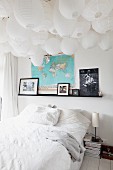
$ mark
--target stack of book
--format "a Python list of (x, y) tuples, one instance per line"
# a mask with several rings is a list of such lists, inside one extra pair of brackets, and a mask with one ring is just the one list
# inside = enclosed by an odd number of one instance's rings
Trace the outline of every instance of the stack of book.
[(85, 149), (86, 147), (85, 155), (93, 157), (100, 158), (101, 148), (101, 143), (97, 142), (87, 141), (85, 141)]

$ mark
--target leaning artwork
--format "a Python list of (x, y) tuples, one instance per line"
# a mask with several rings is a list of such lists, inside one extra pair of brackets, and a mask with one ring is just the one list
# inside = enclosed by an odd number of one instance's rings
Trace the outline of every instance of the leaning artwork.
[(57, 84), (60, 83), (70, 83), (71, 87), (73, 87), (75, 83), (74, 74), (74, 56), (67, 55), (61, 54), (62, 55), (53, 56), (47, 57), (49, 56), (45, 56), (43, 61), (43, 65), (39, 67), (37, 67), (32, 64), (31, 66), (32, 74), (32, 78), (39, 78), (39, 88), (42, 89), (57, 89)]
[(91, 69), (81, 69), (79, 70), (80, 80), (80, 95), (83, 96), (99, 96), (99, 74), (98, 70), (100, 69), (96, 68), (93, 68)]

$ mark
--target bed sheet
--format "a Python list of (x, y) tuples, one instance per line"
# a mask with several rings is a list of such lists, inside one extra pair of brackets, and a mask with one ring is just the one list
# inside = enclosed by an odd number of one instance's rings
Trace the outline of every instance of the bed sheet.
[(81, 162), (80, 160), (80, 162), (75, 161), (77, 162), (71, 162), (71, 165), (70, 170), (80, 170), (81, 165), (82, 165), (84, 154), (83, 152), (80, 157)]
[(42, 125), (41, 125), (33, 123), (26, 123), (26, 124), (21, 120), (17, 118), (13, 118), (3, 123), (0, 123), (0, 170), (10, 170), (8, 169), (15, 170), (77, 170), (79, 169), (74, 169), (79, 165), (77, 164), (72, 162), (69, 154), (65, 147), (56, 142), (51, 141), (44, 138), (42, 138), (42, 133), (48, 129), (53, 127)]

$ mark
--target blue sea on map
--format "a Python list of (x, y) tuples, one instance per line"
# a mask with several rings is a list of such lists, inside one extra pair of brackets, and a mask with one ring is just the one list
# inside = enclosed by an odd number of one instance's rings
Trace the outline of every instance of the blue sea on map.
[(74, 57), (73, 57), (69, 55), (59, 55), (55, 56), (51, 56), (48, 62), (46, 58), (44, 58), (43, 63), (44, 64), (40, 67), (34, 66), (32, 63), (31, 67), (32, 73), (32, 78), (39, 78), (39, 86), (42, 87), (46, 86), (47, 87), (52, 87), (58, 83), (70, 83), (70, 85), (74, 85), (75, 84), (74, 73)]

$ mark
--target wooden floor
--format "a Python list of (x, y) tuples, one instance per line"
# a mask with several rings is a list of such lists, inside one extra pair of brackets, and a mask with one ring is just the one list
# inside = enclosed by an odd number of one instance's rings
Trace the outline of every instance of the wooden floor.
[(80, 170), (113, 170), (113, 161), (112, 161), (105, 159), (99, 159), (91, 157), (86, 157), (85, 155), (84, 160), (83, 162)]

